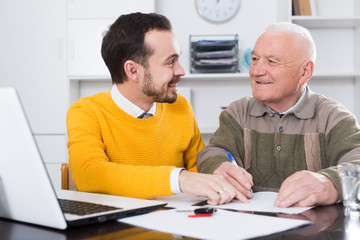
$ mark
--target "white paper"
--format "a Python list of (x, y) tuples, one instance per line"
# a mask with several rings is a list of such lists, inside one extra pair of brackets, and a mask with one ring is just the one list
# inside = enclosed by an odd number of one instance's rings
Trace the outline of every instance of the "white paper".
[[(222, 209), (227, 209), (243, 211), (252, 212), (264, 212), (275, 213), (298, 214), (314, 207), (298, 207), (280, 208), (273, 206), (278, 194), (275, 192), (266, 192), (264, 191), (255, 193), (253, 198), (249, 200), (249, 203), (243, 203), (238, 200), (234, 199), (231, 203), (215, 206), (211, 206)], [(166, 207), (181, 209), (192, 209), (200, 207), (198, 206), (191, 206), (208, 199), (200, 197), (195, 197), (190, 195), (184, 194), (176, 194), (178, 195), (165, 196), (156, 198), (156, 200), (163, 201), (168, 203)]]
[(166, 206), (166, 207), (177, 208), (192, 209), (196, 207), (197, 209), (198, 207), (199, 206), (192, 207), (192, 205), (203, 201), (207, 200), (207, 198), (191, 196), (191, 195), (184, 194), (180, 193), (180, 194), (173, 195), (161, 197), (156, 198), (155, 200), (166, 202), (168, 203)]
[(253, 199), (249, 199), (249, 203), (243, 203), (236, 199), (230, 203), (217, 206), (217, 208), (236, 210), (256, 212), (263, 212), (278, 213), (297, 214), (303, 212), (312, 208), (313, 207), (293, 207), (283, 208), (275, 207), (274, 204), (278, 194), (275, 192), (258, 192), (254, 194)]
[(174, 209), (170, 210), (161, 210), (141, 215), (117, 220), (121, 222), (156, 231), (165, 232), (178, 235), (202, 239), (219, 239), (223, 240), (238, 239), (245, 239), (263, 236), (299, 227), (306, 224), (311, 224), (311, 221), (298, 220), (283, 218), (264, 216), (222, 210), (220, 209), (210, 217), (200, 217), (192, 218), (188, 217), (189, 213), (178, 212)]

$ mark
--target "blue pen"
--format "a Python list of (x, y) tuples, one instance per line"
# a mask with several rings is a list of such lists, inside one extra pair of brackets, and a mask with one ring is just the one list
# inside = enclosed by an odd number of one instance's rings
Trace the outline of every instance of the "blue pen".
[[(234, 158), (231, 154), (230, 152), (227, 152), (228, 157), (233, 165), (238, 166), (238, 165)], [(252, 195), (254, 195), (253, 191), (250, 187), (249, 191), (250, 191)]]
[(229, 156), (230, 161), (233, 165), (238, 166), (238, 165), (235, 160), (233, 156), (232, 156), (230, 152), (227, 152), (228, 158)]

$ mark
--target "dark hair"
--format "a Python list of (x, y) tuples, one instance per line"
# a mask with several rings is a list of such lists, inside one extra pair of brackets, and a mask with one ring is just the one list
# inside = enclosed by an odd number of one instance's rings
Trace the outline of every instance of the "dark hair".
[(109, 30), (104, 34), (101, 51), (102, 57), (110, 72), (113, 83), (122, 83), (126, 78), (126, 74), (124, 70), (124, 63), (128, 60), (132, 60), (146, 67), (148, 58), (154, 51), (144, 44), (145, 34), (151, 30), (155, 29), (160, 30), (172, 31), (172, 27), (170, 21), (164, 16), (159, 14), (153, 13), (146, 14), (137, 12), (125, 15), (121, 15), (109, 28)]

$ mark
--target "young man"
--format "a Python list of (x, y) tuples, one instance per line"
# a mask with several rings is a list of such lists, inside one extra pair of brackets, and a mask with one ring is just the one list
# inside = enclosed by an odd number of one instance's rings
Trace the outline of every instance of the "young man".
[[(307, 84), (313, 73), (316, 54), (315, 44), (309, 32), (303, 27), (289, 23), (279, 23), (270, 26), (258, 39), (253, 49), (251, 66), (249, 71), (253, 97), (246, 97), (232, 103), (220, 116), (220, 127), (210, 140), (209, 144), (199, 153), (197, 162), (199, 172), (210, 173), (223, 176), (245, 196), (251, 198), (250, 188), (256, 191), (267, 190), (279, 192), (275, 205), (280, 207), (299, 206), (309, 206), (317, 204), (332, 204), (341, 199), (341, 186), (336, 167), (338, 163), (360, 164), (360, 128), (354, 115), (347, 111), (345, 107), (333, 100), (312, 92)], [(229, 162), (227, 152), (231, 153), (241, 167), (237, 167)]]
[(78, 190), (141, 198), (152, 198), (181, 192), (209, 198), (208, 203), (214, 205), (229, 202), (235, 197), (246, 200), (236, 189), (221, 176), (196, 173), (196, 155), (204, 146), (191, 106), (184, 97), (176, 95), (177, 85), (185, 73), (179, 62), (181, 51), (172, 30), (169, 20), (163, 15), (134, 13), (120, 16), (110, 27), (103, 39), (101, 53), (111, 75), (113, 87), (107, 92), (80, 99), (70, 107), (67, 117), (69, 160), (70, 170), (75, 184)]

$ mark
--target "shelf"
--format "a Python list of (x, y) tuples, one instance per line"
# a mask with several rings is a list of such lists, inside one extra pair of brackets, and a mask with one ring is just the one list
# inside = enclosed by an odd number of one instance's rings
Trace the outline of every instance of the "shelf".
[[(199, 81), (208, 80), (217, 80), (222, 79), (233, 80), (237, 80), (241, 79), (248, 80), (249, 78), (249, 73), (235, 73), (233, 74), (189, 74), (182, 78), (185, 80), (201, 80)], [(360, 73), (349, 73), (343, 72), (331, 73), (325, 72), (321, 72), (319, 73), (315, 73), (314, 72), (313, 77), (319, 77), (336, 78), (340, 78), (344, 77), (348, 78), (355, 77), (360, 77)]]
[[(203, 74), (187, 74), (181, 79), (186, 81), (189, 80), (203, 81), (208, 80), (215, 80), (215, 81), (220, 79), (233, 80), (248, 80), (249, 78), (249, 73), (247, 72), (245, 73), (225, 73)], [(85, 76), (68, 76), (69, 81), (75, 81), (104, 82), (111, 81), (111, 80), (110, 76), (87, 76), (83, 75)], [(324, 77), (331, 78), (352, 77), (360, 77), (360, 73), (350, 73), (342, 72), (334, 73), (322, 72), (320, 73), (314, 73), (313, 77)]]
[(359, 77), (360, 75), (360, 74), (356, 73), (348, 73), (344, 72), (332, 73), (324, 72), (316, 73), (316, 71), (313, 75), (313, 77), (318, 78), (345, 78), (343, 77), (348, 78)]
[[(249, 79), (249, 75), (246, 71), (246, 73), (224, 73), (194, 74), (187, 74), (181, 79), (185, 80), (215, 80), (224, 79), (224, 78), (228, 80)], [(68, 76), (69, 81), (111, 81), (111, 79), (109, 75), (97, 76), (88, 76), (85, 75), (81, 76)]]
[(205, 74), (207, 73), (197, 74), (188, 74), (181, 78), (184, 80), (216, 80), (223, 79), (232, 80), (247, 79), (249, 78), (249, 74), (247, 72), (245, 73), (211, 73)]
[(110, 75), (94, 76), (96, 75), (83, 75), (81, 76), (68, 76), (68, 79), (71, 81), (111, 81), (111, 79)]
[(334, 28), (353, 27), (360, 26), (360, 17), (331, 17), (311, 16), (292, 16), (291, 18), (292, 22), (303, 26), (309, 28)]

